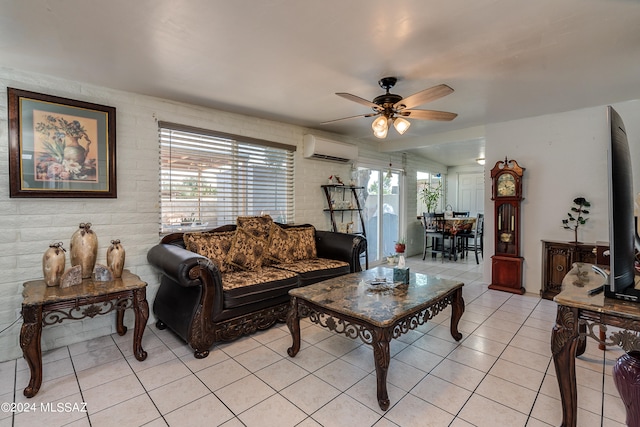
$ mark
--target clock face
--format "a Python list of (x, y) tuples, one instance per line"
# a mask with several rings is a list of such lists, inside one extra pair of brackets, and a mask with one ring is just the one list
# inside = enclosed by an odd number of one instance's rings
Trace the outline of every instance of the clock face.
[(510, 174), (506, 173), (498, 177), (497, 186), (497, 196), (506, 197), (511, 196), (515, 196), (516, 192), (515, 178)]

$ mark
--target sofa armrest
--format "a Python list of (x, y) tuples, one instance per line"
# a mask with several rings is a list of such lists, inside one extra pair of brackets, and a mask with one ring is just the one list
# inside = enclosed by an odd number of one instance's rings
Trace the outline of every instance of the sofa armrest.
[(318, 257), (344, 261), (350, 263), (350, 273), (362, 271), (362, 267), (360, 261), (360, 255), (366, 251), (366, 238), (359, 235), (316, 230), (316, 246)]
[(160, 243), (150, 249), (147, 255), (148, 261), (162, 273), (163, 277), (154, 301), (153, 309), (158, 318), (176, 332), (196, 350), (196, 358), (206, 357), (208, 350), (215, 339), (214, 324), (212, 320), (215, 314), (223, 312), (223, 296), (221, 275), (217, 265), (206, 257), (199, 255), (179, 246), (172, 244)]
[(208, 270), (211, 276), (220, 276), (217, 266), (206, 257), (197, 254), (182, 247), (171, 244), (163, 244), (161, 243), (151, 248), (147, 255), (147, 260), (162, 273), (184, 287), (201, 286), (202, 282), (199, 275), (195, 275), (193, 271), (197, 267)]

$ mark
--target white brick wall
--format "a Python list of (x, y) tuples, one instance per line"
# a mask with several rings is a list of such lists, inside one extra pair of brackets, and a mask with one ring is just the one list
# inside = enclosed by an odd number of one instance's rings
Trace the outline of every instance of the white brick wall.
[[(98, 263), (106, 263), (106, 251), (112, 239), (120, 239), (126, 251), (126, 267), (148, 283), (147, 297), (151, 306), (158, 284), (158, 276), (147, 263), (146, 254), (150, 247), (158, 242), (158, 159), (157, 120), (172, 122), (275, 141), (298, 146), (295, 158), (295, 223), (312, 223), (319, 229), (330, 229), (330, 223), (320, 185), (325, 183), (329, 175), (338, 174), (348, 178), (351, 165), (302, 158), (302, 137), (308, 130), (300, 127), (114, 90), (6, 68), (0, 68), (0, 236), (0, 308), (0, 330), (7, 328), (15, 319), (15, 310), (21, 306), (22, 282), (42, 278), (41, 263), (42, 255), (51, 242), (62, 241), (68, 250), (70, 237), (81, 222), (91, 222), (99, 240)], [(8, 156), (7, 87), (11, 87), (116, 107), (117, 132), (117, 199), (34, 199), (9, 197)], [(43, 351), (115, 332), (114, 314), (81, 321), (69, 321), (56, 326), (46, 327), (43, 332)], [(20, 357), (19, 334), (21, 322), (0, 334), (0, 361)], [(360, 154), (370, 158), (379, 158), (382, 166), (388, 163), (389, 155), (377, 153), (376, 148), (360, 143)], [(351, 143), (359, 143), (337, 135), (325, 134), (329, 138)], [(127, 315), (124, 321), (132, 327), (132, 316)], [(392, 161), (399, 165), (399, 156)]]

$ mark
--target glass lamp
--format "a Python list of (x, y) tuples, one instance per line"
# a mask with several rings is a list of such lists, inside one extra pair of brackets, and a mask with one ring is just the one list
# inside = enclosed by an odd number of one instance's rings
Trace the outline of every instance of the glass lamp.
[(401, 117), (396, 117), (393, 122), (393, 124), (397, 132), (402, 135), (407, 131), (410, 126), (410, 122), (407, 120)]
[(386, 138), (388, 130), (385, 126), (384, 128), (374, 130), (374, 136), (378, 138), (382, 139)]
[(388, 126), (387, 117), (383, 116), (379, 116), (379, 117), (375, 119), (372, 123), (372, 128), (374, 132), (379, 131), (383, 129), (387, 129)]
[(372, 127), (374, 134), (377, 138), (384, 138), (387, 136), (388, 128), (388, 120), (386, 116), (381, 115), (372, 122)]

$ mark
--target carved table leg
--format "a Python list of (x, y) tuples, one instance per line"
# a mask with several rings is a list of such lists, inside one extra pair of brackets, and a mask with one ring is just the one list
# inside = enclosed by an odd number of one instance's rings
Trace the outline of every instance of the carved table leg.
[(117, 302), (116, 321), (116, 328), (118, 335), (123, 336), (127, 333), (127, 328), (124, 324), (123, 319), (124, 321), (124, 312), (125, 312), (128, 300), (124, 299)]
[(373, 331), (373, 339), (372, 343), (376, 373), (377, 385), (377, 397), (380, 408), (386, 411), (389, 407), (390, 403), (388, 395), (386, 382), (388, 369), (390, 361), (390, 349), (391, 329), (385, 329), (375, 328)]
[(551, 349), (562, 401), (563, 420), (561, 426), (566, 427), (576, 427), (577, 423), (577, 393), (575, 367), (575, 363), (576, 351), (579, 343), (578, 324), (578, 309), (572, 309), (568, 307), (558, 305), (556, 324), (553, 328), (551, 340)]
[(298, 352), (300, 348), (300, 319), (298, 313), (298, 303), (296, 297), (291, 297), (291, 303), (289, 311), (287, 317), (287, 325), (292, 335), (292, 346), (288, 348), (287, 352), (290, 357), (294, 357)]
[(20, 334), (20, 345), (22, 349), (24, 357), (27, 362), (30, 369), (31, 376), (28, 386), (24, 389), (23, 393), (26, 397), (31, 398), (37, 394), (42, 384), (42, 357), (41, 344), (42, 322), (42, 305), (34, 306), (23, 306), (22, 315), (24, 319)]
[(465, 308), (464, 301), (462, 297), (462, 288), (458, 288), (455, 292), (452, 297), (452, 314), (450, 328), (451, 334), (454, 339), (458, 341), (462, 338), (462, 334), (457, 329), (459, 321), (464, 313)]
[(578, 326), (578, 330), (579, 334), (581, 334), (580, 338), (578, 340), (578, 344), (576, 350), (576, 357), (579, 356), (583, 355), (586, 350), (587, 341), (586, 336), (587, 328), (586, 324), (579, 324)]
[(134, 354), (137, 360), (141, 361), (145, 360), (147, 356), (147, 352), (142, 349), (142, 339), (148, 318), (149, 314), (149, 309), (146, 297), (146, 289), (144, 288), (133, 290), (133, 307), (135, 315), (134, 337), (133, 348)]

